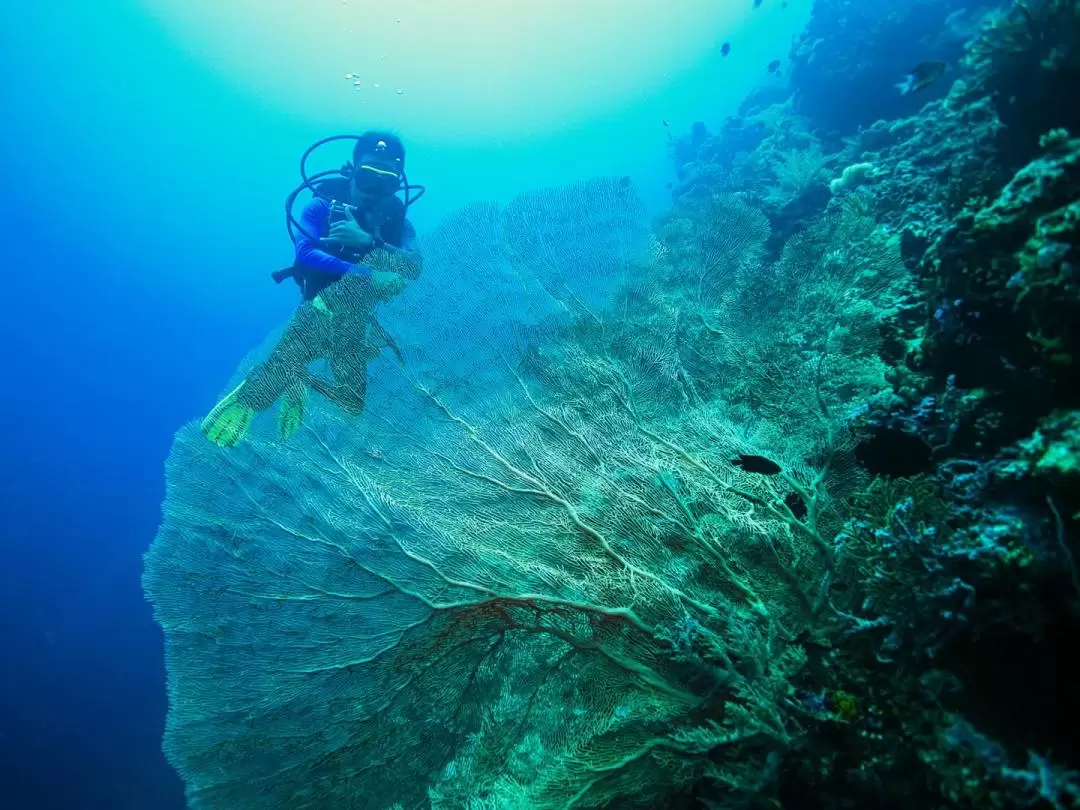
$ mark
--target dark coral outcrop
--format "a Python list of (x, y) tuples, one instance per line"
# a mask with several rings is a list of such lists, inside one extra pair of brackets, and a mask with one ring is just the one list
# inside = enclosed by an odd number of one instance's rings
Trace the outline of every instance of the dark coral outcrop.
[[(832, 604), (848, 625), (840, 634), (814, 640), (821, 667), (806, 705), (843, 698), (850, 721), (824, 726), (806, 742), (807, 757), (787, 760), (780, 776), (783, 804), (800, 807), (1067, 808), (1080, 807), (1080, 753), (1072, 718), (1080, 712), (1080, 692), (1067, 653), (1080, 630), (1080, 334), (1080, 104), (1080, 4), (1074, 0), (1023, 0), (1011, 3), (925, 3), (816, 0), (812, 21), (792, 50), (791, 100), (772, 108), (750, 103), (716, 135), (710, 149), (721, 155), (728, 136), (746, 156), (724, 173), (725, 187), (759, 199), (775, 233), (790, 233), (811, 218), (856, 209), (868, 211), (896, 238), (919, 289), (899, 292), (891, 311), (879, 321), (879, 352), (893, 386), (850, 415), (860, 466), (876, 476), (873, 485), (852, 495), (861, 513), (833, 540), (855, 563), (832, 593)], [(943, 59), (951, 65), (943, 79), (923, 93), (900, 97), (890, 86), (923, 59)], [(800, 187), (780, 179), (786, 163), (814, 181)], [(750, 122), (770, 114), (768, 131)]]

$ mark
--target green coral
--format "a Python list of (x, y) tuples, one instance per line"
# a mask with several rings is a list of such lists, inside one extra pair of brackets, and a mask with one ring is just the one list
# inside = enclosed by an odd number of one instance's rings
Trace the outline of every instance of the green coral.
[(1014, 309), (1025, 312), (1030, 319), (1027, 334), (1033, 345), (1048, 362), (1057, 365), (1073, 364), (1076, 346), (1072, 337), (1076, 309), (1080, 302), (1080, 203), (1076, 196), (1080, 190), (1080, 138), (1047, 140), (1050, 147), (1048, 154), (1023, 169), (1006, 189), (997, 203), (976, 216), (977, 226), (992, 229), (1010, 220), (1018, 226), (1036, 214), (1033, 225), (1028, 225), (1030, 235), (1013, 257), (1011, 268), (1008, 258), (1001, 257), (999, 266), (1015, 270), (1005, 283), (1005, 292), (1014, 296)]
[(1018, 304), (1028, 295), (1042, 289), (1047, 296), (1076, 295), (1076, 284), (1075, 271), (1079, 266), (1076, 245), (1080, 244), (1080, 200), (1043, 215), (1036, 220), (1035, 232), (1017, 255), (1019, 279), (1024, 288), (1016, 300)]
[[(975, 212), (973, 223), (974, 239), (989, 245), (1006, 247), (1011, 243), (1020, 247), (1015, 251), (998, 250), (991, 254), (988, 268), (998, 272), (983, 277), (997, 288), (1019, 289), (1041, 281), (1047, 271), (1069, 257), (1069, 250), (1047, 256), (1046, 247), (1058, 244), (1070, 247), (1067, 240), (1075, 238), (1076, 214), (1074, 207), (1080, 188), (1080, 138), (1047, 140), (1048, 152), (1022, 168), (1004, 188), (996, 200)], [(988, 266), (976, 264), (972, 271), (976, 273)], [(1021, 276), (1014, 275), (1018, 268)]]
[(1070, 482), (1074, 486), (1080, 476), (1080, 410), (1056, 411), (1041, 422), (1038, 428), (1030, 437), (1019, 444), (1021, 452), (1020, 463), (1026, 465), (1033, 474)]
[(1080, 316), (1080, 151), (1080, 138), (1066, 138), (1059, 132), (1045, 139), (1046, 152), (1020, 169), (992, 201), (976, 200), (932, 247), (925, 260), (927, 285), (939, 300), (961, 302), (965, 311), (982, 320), (978, 324), (968, 321), (967, 328), (978, 328), (981, 350), (1006, 360), (1007, 366), (1045, 389), (1070, 387), (1069, 374), (1078, 352), (1075, 324)]

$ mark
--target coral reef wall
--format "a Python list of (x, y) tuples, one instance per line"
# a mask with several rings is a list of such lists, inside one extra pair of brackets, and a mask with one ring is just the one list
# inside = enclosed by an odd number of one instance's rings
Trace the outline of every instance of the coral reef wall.
[[(805, 34), (794, 46), (788, 96), (746, 109), (691, 151), (689, 138), (675, 151), (676, 172), (692, 181), (676, 187), (677, 206), (694, 196), (737, 189), (759, 202), (778, 234), (852, 204), (864, 208), (900, 239), (902, 256), (918, 282), (883, 322), (881, 351), (892, 390), (865, 404), (857, 456), (877, 481), (860, 495), (866, 512), (836, 538), (849, 549), (860, 572), (843, 600), (852, 627), (828, 645), (833, 673), (852, 677), (842, 690), (860, 698), (863, 728), (847, 754), (835, 736), (822, 756), (840, 769), (797, 767), (793, 785), (822, 793), (791, 806), (833, 807), (853, 800), (873, 806), (996, 807), (1074, 807), (1080, 799), (1074, 773), (1080, 762), (1073, 719), (1080, 705), (1067, 651), (1079, 629), (1080, 419), (1077, 368), (1080, 184), (1077, 180), (1080, 4), (1067, 0), (1006, 3), (865, 3), (819, 0)], [(902, 96), (888, 91), (895, 80), (925, 59), (948, 62), (943, 78), (923, 92)]]

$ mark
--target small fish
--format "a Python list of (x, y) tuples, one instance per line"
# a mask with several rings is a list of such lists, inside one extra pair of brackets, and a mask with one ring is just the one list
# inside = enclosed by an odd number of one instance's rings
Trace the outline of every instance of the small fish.
[(768, 73), (773, 74), (779, 74), (779, 70), (781, 65), (781, 60), (777, 59), (772, 61), (768, 64), (767, 69)]
[(802, 497), (796, 492), (791, 492), (785, 497), (784, 502), (785, 506), (789, 509), (797, 520), (801, 520), (807, 516), (808, 512), (808, 508)]
[(724, 42), (720, 50), (722, 57), (727, 57), (731, 50), (731, 42)]
[(780, 473), (783, 469), (777, 463), (763, 456), (750, 454), (741, 454), (729, 460), (732, 465), (740, 468), (746, 472), (764, 475), (775, 475)]
[(906, 76), (904, 81), (895, 85), (898, 90), (904, 95), (924, 89), (934, 84), (945, 72), (948, 66), (944, 61), (930, 60), (919, 64)]
[(753, 8), (756, 9), (762, 6), (763, 0), (753, 0)]

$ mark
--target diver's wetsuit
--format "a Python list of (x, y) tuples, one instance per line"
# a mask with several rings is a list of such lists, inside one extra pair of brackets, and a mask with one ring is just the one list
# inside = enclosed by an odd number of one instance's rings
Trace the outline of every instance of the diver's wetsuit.
[[(319, 241), (308, 238), (307, 233), (322, 238), (330, 233), (331, 205), (323, 198), (315, 198), (305, 208), (300, 219), (303, 231), (297, 233), (295, 244), (296, 265), (305, 300), (311, 300), (323, 289), (348, 274), (369, 277), (376, 267), (361, 262), (373, 249), (343, 257), (325, 251)], [(383, 249), (392, 253), (417, 255), (415, 229), (402, 210), (400, 201), (390, 197), (386, 202), (396, 209), (377, 219), (373, 214), (357, 221), (370, 232), (378, 232), (385, 245)], [(361, 270), (357, 274), (358, 263)]]
[[(363, 411), (366, 395), (366, 365), (385, 343), (385, 337), (373, 316), (376, 295), (371, 279), (372, 273), (398, 258), (406, 260), (392, 263), (408, 277), (414, 277), (420, 268), (414, 227), (404, 216), (403, 207), (394, 208), (395, 217), (365, 215), (358, 218), (359, 225), (383, 239), (383, 246), (358, 253), (342, 250), (336, 255), (323, 249), (320, 242), (306, 236), (326, 237), (329, 233), (332, 209), (327, 201), (317, 197), (306, 206), (301, 217), (302, 233), (298, 233), (295, 243), (295, 277), (305, 297), (268, 360), (252, 369), (237, 396), (240, 402), (260, 412), (269, 408), (289, 388), (297, 385), (314, 389), (347, 412), (356, 415)], [(307, 371), (308, 364), (320, 358), (328, 359), (334, 382)], [(401, 206), (400, 201), (393, 197), (390, 205)]]

